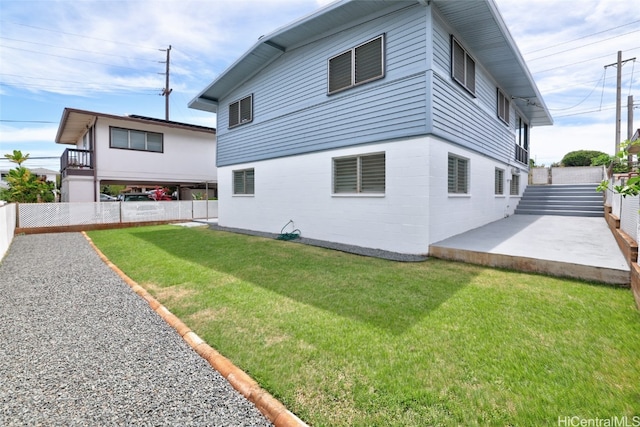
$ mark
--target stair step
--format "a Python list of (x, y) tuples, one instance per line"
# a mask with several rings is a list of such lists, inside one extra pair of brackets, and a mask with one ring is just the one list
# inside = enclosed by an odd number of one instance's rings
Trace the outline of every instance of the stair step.
[(545, 215), (568, 216), (595, 217), (603, 217), (605, 213), (601, 212), (576, 210), (555, 210), (533, 209), (521, 209), (517, 208), (515, 211), (515, 214), (531, 215)]
[(516, 214), (544, 215), (579, 216), (600, 217), (604, 216), (603, 205), (603, 198), (602, 194), (596, 191), (596, 184), (584, 184), (580, 185), (553, 185), (527, 186), (515, 211)]

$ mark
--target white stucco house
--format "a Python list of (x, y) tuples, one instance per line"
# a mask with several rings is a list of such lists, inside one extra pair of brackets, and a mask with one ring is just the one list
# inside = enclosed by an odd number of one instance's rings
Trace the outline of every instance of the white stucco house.
[(441, 0), (371, 1), (341, 0), (259, 39), (253, 46), (191, 101), (188, 106), (217, 114), (217, 159), (219, 186), (219, 225), (277, 233), (291, 219), (304, 237), (410, 254), (428, 254), (430, 244), (512, 214), (527, 183), (530, 127), (552, 125), (551, 116), (528, 69), (493, 0), (459, 1)]
[(65, 150), (61, 158), (61, 202), (98, 202), (101, 186), (116, 184), (135, 186), (171, 186), (185, 189), (197, 187), (210, 189), (210, 195), (214, 195), (217, 190), (216, 147), (216, 131), (212, 128), (134, 115), (119, 116), (69, 108), (65, 107), (55, 140), (59, 144), (68, 144), (72, 147)]

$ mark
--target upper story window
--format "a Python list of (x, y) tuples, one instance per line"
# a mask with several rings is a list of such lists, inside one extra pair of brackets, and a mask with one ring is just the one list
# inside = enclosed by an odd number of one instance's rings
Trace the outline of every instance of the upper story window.
[(328, 93), (330, 94), (374, 80), (384, 77), (384, 34), (373, 39), (329, 59), (328, 64)]
[(515, 156), (515, 160), (516, 160), (524, 164), (529, 164), (529, 154), (528, 150), (529, 146), (529, 125), (522, 117), (518, 116), (516, 122), (516, 137)]
[(451, 58), (451, 62), (452, 78), (472, 94), (475, 95), (475, 62), (468, 53), (456, 39), (451, 35), (451, 43), (452, 47)]
[(385, 193), (386, 180), (385, 153), (363, 155), (337, 158), (333, 158), (333, 193)]
[(113, 148), (157, 152), (163, 153), (163, 134), (159, 133), (111, 127), (110, 130), (110, 147)]
[(252, 103), (252, 94), (234, 102), (229, 105), (229, 128), (231, 128), (243, 124), (251, 122), (253, 118)]
[(499, 89), (497, 89), (497, 98), (498, 102), (497, 109), (498, 117), (503, 121), (508, 124), (510, 119), (510, 101), (508, 97)]

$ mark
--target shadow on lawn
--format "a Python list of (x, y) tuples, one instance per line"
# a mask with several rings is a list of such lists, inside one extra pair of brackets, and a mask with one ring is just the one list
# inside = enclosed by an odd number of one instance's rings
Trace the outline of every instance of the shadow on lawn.
[[(191, 229), (140, 229), (130, 229), (132, 235), (156, 246), (169, 254), (234, 277), (308, 305), (381, 328), (393, 334), (400, 334), (445, 302), (472, 279), (481, 270), (477, 267), (434, 260), (416, 263), (405, 263), (366, 257), (294, 243), (218, 231)], [(215, 292), (216, 288), (212, 286), (210, 292)]]

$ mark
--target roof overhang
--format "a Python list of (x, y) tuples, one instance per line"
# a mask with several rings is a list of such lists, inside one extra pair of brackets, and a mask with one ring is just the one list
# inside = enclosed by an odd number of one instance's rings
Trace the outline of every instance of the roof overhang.
[(140, 124), (160, 126), (170, 128), (175, 128), (198, 132), (212, 133), (215, 134), (215, 129), (207, 127), (147, 117), (133, 115), (125, 116), (120, 116), (83, 110), (69, 108), (65, 108), (63, 112), (59, 127), (56, 135), (55, 142), (61, 144), (69, 144), (76, 145), (79, 140), (94, 123), (99, 117), (128, 122), (135, 122)]
[(521, 54), (516, 45), (493, 0), (474, 0), (470, 1), (448, 0), (388, 0), (372, 1), (342, 0), (328, 5), (312, 14), (302, 18), (263, 37), (192, 100), (187, 104), (192, 108), (217, 113), (219, 101), (236, 88), (254, 76), (292, 47), (360, 21), (365, 17), (418, 4), (434, 4), (438, 10), (453, 26), (475, 58), (496, 80), (500, 87), (511, 96), (517, 106), (530, 121), (531, 126), (551, 125), (553, 121)]

